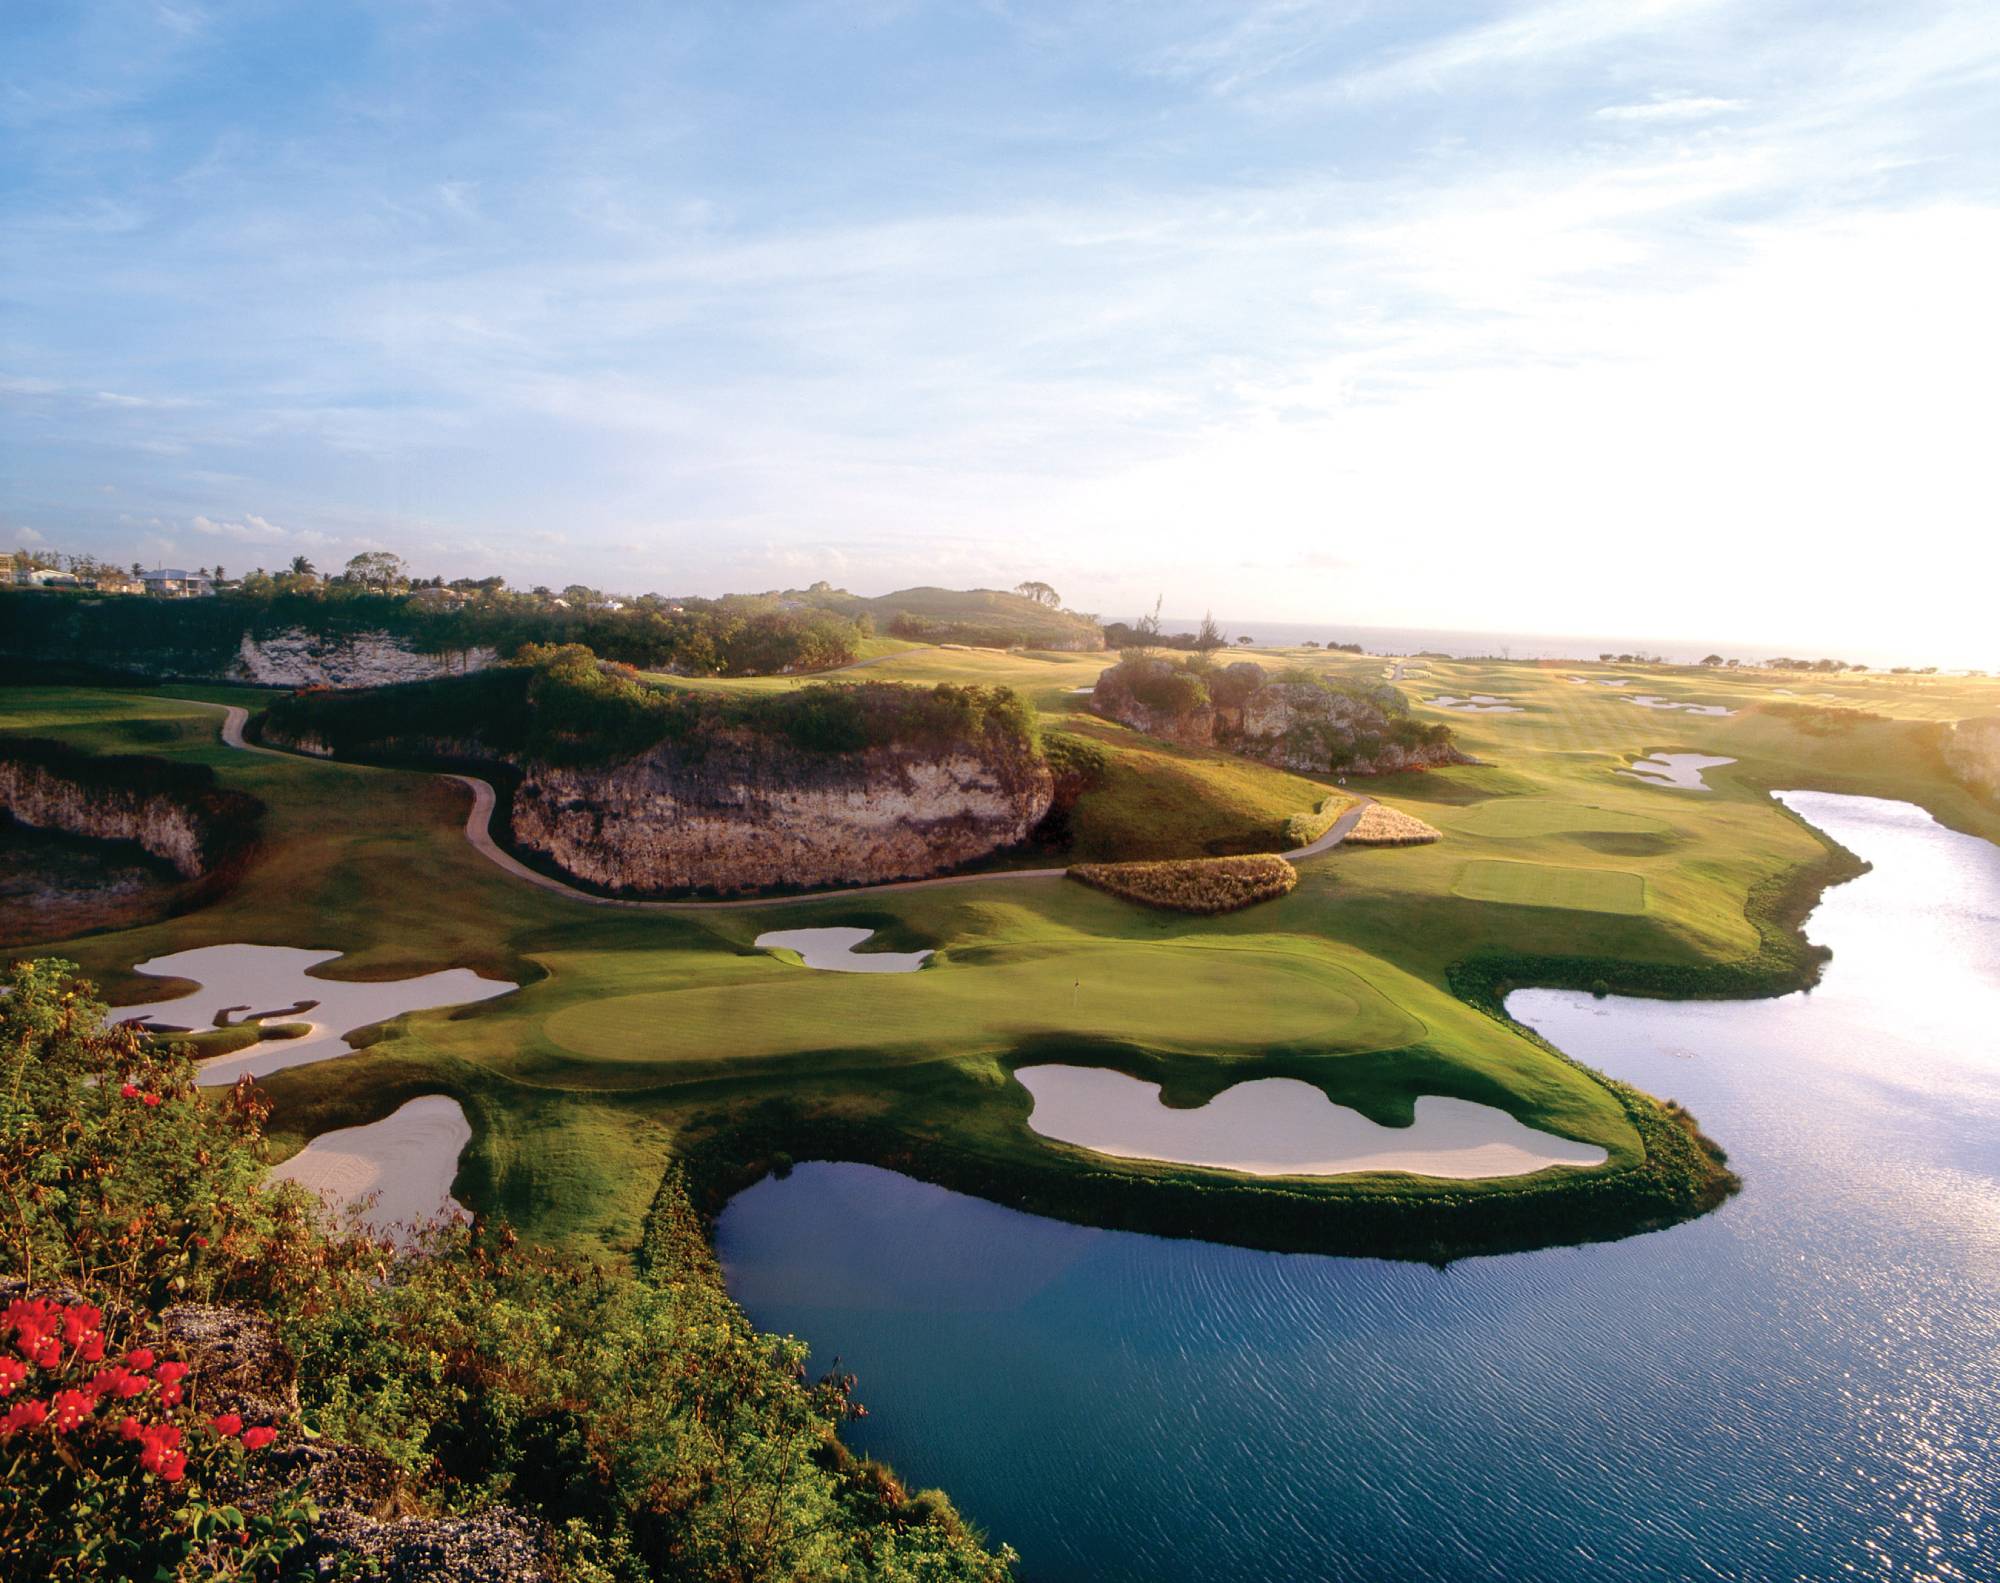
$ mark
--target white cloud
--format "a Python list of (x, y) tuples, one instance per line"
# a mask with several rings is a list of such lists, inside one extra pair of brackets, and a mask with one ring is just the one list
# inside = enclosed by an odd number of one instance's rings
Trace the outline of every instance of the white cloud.
[(1673, 122), (1705, 119), (1743, 109), (1746, 101), (1714, 97), (1686, 96), (1604, 106), (1593, 113), (1597, 119), (1621, 122)]

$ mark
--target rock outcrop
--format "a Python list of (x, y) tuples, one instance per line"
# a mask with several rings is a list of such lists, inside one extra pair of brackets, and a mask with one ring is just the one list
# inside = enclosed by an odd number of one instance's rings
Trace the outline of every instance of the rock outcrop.
[(94, 756), (57, 742), (34, 738), (0, 740), (0, 811), (27, 827), (110, 841), (130, 841), (169, 864), (186, 880), (207, 878), (251, 838), (262, 806), (246, 795), (217, 789), (211, 770), (146, 756)]
[(247, 1424), (277, 1426), (280, 1436), (270, 1455), (271, 1478), (240, 1491), (241, 1503), (254, 1511), (286, 1484), (302, 1481), (319, 1510), (300, 1559), (322, 1578), (364, 1575), (390, 1583), (544, 1583), (554, 1577), (549, 1536), (540, 1522), (501, 1504), (464, 1516), (428, 1516), (415, 1511), (396, 1468), (383, 1457), (339, 1442), (299, 1439), (298, 1366), (268, 1319), (240, 1308), (183, 1304), (160, 1314), (161, 1337), (189, 1364), (207, 1410), (236, 1412)]
[(346, 633), (311, 633), (300, 627), (261, 636), (245, 633), (227, 675), (232, 679), (273, 686), (327, 686), (341, 688), (387, 685), (482, 670), (498, 661), (496, 650), (481, 646), (450, 653), (426, 653), (385, 631)]
[(1155, 656), (1131, 656), (1099, 677), (1090, 703), (1094, 712), (1154, 736), (1184, 745), (1221, 747), (1294, 772), (1373, 775), (1468, 761), (1452, 743), (1449, 729), (1411, 720), (1397, 695), (1387, 689), (1349, 688), (1308, 677), (1272, 678), (1258, 663), (1245, 661), (1218, 668), (1192, 667)]
[(2000, 800), (2000, 716), (1960, 721), (1948, 729), (1944, 738), (1944, 751), (1946, 762), (1954, 776), (1969, 789), (1986, 798)]
[(511, 805), (515, 844), (542, 855), (565, 872), (605, 889), (645, 892), (700, 890), (726, 894), (917, 878), (944, 872), (1026, 839), (1051, 808), (1054, 778), (1040, 758), (983, 753), (971, 743), (935, 754), (892, 745), (837, 756), (803, 753), (776, 738), (728, 730), (689, 747), (669, 742), (614, 767), (570, 769), (526, 762)]

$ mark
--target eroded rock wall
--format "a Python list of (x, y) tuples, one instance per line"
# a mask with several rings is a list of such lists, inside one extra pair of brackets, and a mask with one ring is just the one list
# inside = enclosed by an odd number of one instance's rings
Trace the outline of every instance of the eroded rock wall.
[(259, 637), (245, 633), (228, 672), (230, 678), (264, 685), (298, 687), (315, 686), (350, 688), (393, 684), (481, 670), (497, 662), (497, 652), (485, 646), (444, 654), (425, 653), (383, 631), (342, 634), (314, 634), (299, 627)]
[(1126, 661), (1099, 676), (1091, 701), (1092, 711), (1152, 736), (1185, 745), (1223, 748), (1294, 772), (1373, 775), (1468, 761), (1443, 731), (1430, 740), (1369, 696), (1324, 687), (1313, 681), (1273, 679), (1255, 662), (1238, 662), (1208, 672), (1200, 687), (1207, 697), (1194, 703), (1184, 670), (1159, 657)]
[(24, 826), (107, 840), (136, 842), (147, 852), (169, 863), (185, 878), (198, 878), (207, 872), (207, 838), (198, 815), (167, 794), (90, 786), (43, 766), (0, 757), (0, 808)]
[(1947, 763), (1955, 777), (1976, 793), (1987, 798), (2000, 800), (2000, 717), (1959, 721), (1946, 732), (1944, 750)]
[(988, 756), (966, 746), (936, 755), (905, 747), (881, 747), (838, 757), (809, 753), (768, 737), (733, 731), (690, 745), (664, 744), (622, 765), (574, 769), (526, 763), (513, 799), (513, 839), (580, 879), (605, 888), (644, 892), (689, 890), (740, 893), (772, 888), (859, 884), (936, 875), (1026, 839), (1049, 810), (1054, 781), (1045, 763), (1028, 755)]

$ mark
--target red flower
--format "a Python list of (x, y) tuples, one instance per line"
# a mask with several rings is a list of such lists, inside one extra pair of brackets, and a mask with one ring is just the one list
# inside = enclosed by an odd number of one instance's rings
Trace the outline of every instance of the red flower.
[(177, 1482), (183, 1477), (186, 1463), (185, 1454), (177, 1450), (165, 1453), (157, 1470), (164, 1482)]
[(26, 1365), (17, 1359), (6, 1357), (0, 1357), (0, 1396), (10, 1395), (15, 1386), (26, 1378)]
[(149, 1108), (156, 1108), (161, 1102), (161, 1097), (155, 1093), (145, 1093), (142, 1098), (142, 1102)]
[(171, 1407), (178, 1405), (182, 1398), (182, 1388), (176, 1384), (162, 1386), (159, 1393), (159, 1399), (162, 1406)]
[(238, 1434), (243, 1426), (241, 1416), (232, 1412), (216, 1416), (212, 1421), (212, 1427), (219, 1436), (232, 1437)]
[(0, 1417), (0, 1439), (8, 1438), (21, 1429), (37, 1427), (47, 1416), (47, 1406), (39, 1400), (29, 1399), (16, 1404), (4, 1417)]
[[(153, 1371), (155, 1378), (163, 1385), (174, 1385), (188, 1373), (187, 1363), (176, 1361), (161, 1362)], [(152, 1362), (152, 1354), (145, 1353), (148, 1363)]]
[[(154, 1425), (143, 1428), (140, 1435), (141, 1445), (141, 1464), (146, 1471), (155, 1473), (170, 1481), (178, 1479), (185, 1461), (184, 1454), (179, 1451), (180, 1431), (173, 1425)], [(171, 1460), (175, 1471), (166, 1471)]]
[(123, 1084), (120, 1091), (123, 1098), (130, 1099), (138, 1097), (140, 1092), (136, 1085), (128, 1081)]
[(31, 1355), (31, 1360), (46, 1369), (54, 1369), (60, 1365), (61, 1357), (61, 1343), (54, 1335), (44, 1335), (39, 1338), (36, 1349)]
[(80, 1424), (94, 1412), (98, 1404), (96, 1398), (79, 1390), (67, 1389), (57, 1394), (52, 1401), (54, 1412), (54, 1428), (59, 1433), (64, 1433)]
[(141, 1347), (128, 1352), (125, 1362), (131, 1368), (138, 1371), (144, 1371), (153, 1368), (156, 1355), (152, 1350)]
[(270, 1444), (276, 1437), (276, 1430), (270, 1427), (258, 1426), (244, 1430), (241, 1437), (243, 1445), (250, 1450), (258, 1450)]
[(36, 1359), (46, 1336), (44, 1330), (33, 1323), (22, 1321), (16, 1325), (16, 1348), (22, 1355), (32, 1361)]
[(128, 1415), (120, 1420), (119, 1427), (120, 1438), (126, 1440), (138, 1440), (141, 1436), (141, 1423), (136, 1417)]
[(91, 1363), (100, 1362), (104, 1354), (103, 1336), (93, 1334), (78, 1345), (75, 1355), (78, 1361)]
[(91, 1305), (80, 1302), (69, 1307), (63, 1314), (62, 1332), (63, 1340), (72, 1347), (76, 1347), (92, 1336), (101, 1333), (103, 1315), (101, 1310)]
[(206, 1236), (197, 1233), (190, 1237), (190, 1241), (192, 1245), (198, 1248), (206, 1248), (209, 1244), (209, 1240)]

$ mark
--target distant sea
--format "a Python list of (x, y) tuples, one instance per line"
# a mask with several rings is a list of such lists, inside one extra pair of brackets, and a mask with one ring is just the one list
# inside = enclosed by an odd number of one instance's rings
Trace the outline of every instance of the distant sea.
[[(1875, 667), (1935, 665), (1953, 670), (2000, 663), (2000, 655), (1970, 656), (1958, 644), (1931, 655), (1900, 654), (1860, 644), (1807, 651), (1777, 643), (1750, 645), (1694, 639), (1621, 636), (1564, 636), (1533, 633), (1359, 626), (1333, 620), (1322, 623), (1262, 621), (1217, 621), (1232, 642), (1244, 634), (1260, 645), (1291, 646), (1307, 642), (1360, 644), (1371, 653), (1402, 655), (1430, 652), (1461, 658), (1593, 660), (1601, 653), (1658, 655), (1670, 663), (1695, 664), (1710, 653), (1751, 664), (1779, 656), (1810, 659), (1832, 658)], [(1193, 632), (1199, 628), (1200, 618), (1161, 618), (1167, 633)]]

